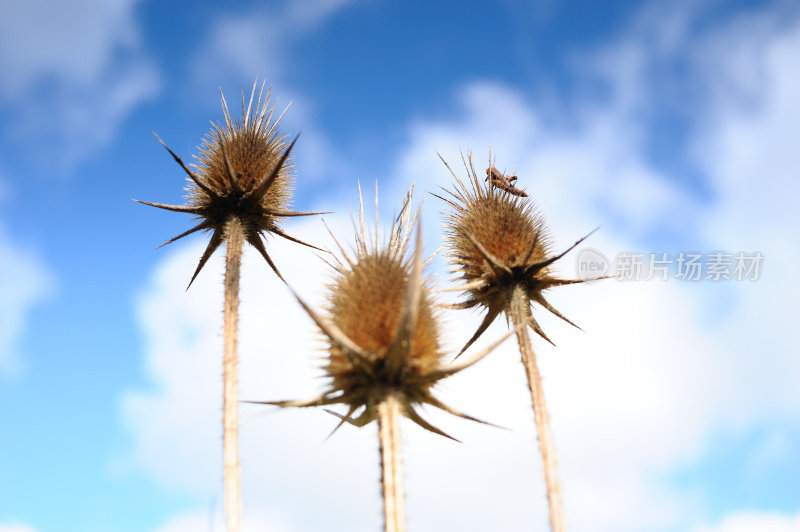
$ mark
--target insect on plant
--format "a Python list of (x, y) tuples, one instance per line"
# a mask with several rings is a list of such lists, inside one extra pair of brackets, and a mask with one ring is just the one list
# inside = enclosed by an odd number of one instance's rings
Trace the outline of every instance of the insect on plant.
[(516, 196), (527, 197), (527, 193), (515, 187), (514, 182), (518, 179), (516, 175), (512, 176), (506, 176), (502, 173), (493, 165), (486, 169), (486, 180), (491, 180), (491, 184), (496, 188), (498, 188)]

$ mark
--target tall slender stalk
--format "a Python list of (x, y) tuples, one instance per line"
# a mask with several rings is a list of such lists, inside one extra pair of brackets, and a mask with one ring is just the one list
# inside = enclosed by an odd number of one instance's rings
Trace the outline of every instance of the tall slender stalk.
[(532, 401), (546, 484), (550, 520), (551, 532), (564, 532), (566, 529), (562, 504), (561, 489), (557, 474), (557, 468), (548, 412), (546, 405), (541, 376), (538, 369), (527, 327), (519, 325), (526, 323), (531, 316), (530, 300), (523, 287), (518, 285), (513, 288), (509, 309), (509, 313), (516, 330), (522, 361), (525, 369)]
[(333, 256), (335, 275), (330, 285), (329, 306), (326, 313), (319, 314), (298, 297), (299, 302), (328, 340), (328, 355), (325, 370), (330, 384), (322, 394), (307, 400), (259, 401), (255, 403), (292, 407), (343, 405), (348, 409), (344, 415), (329, 411), (341, 419), (334, 431), (345, 423), (362, 426), (377, 420), (382, 471), (381, 486), (384, 503), (385, 532), (406, 532), (400, 448), (399, 416), (404, 416), (424, 429), (448, 438), (454, 439), (421, 416), (417, 407), (427, 404), (465, 419), (485, 423), (442, 402), (433, 393), (434, 384), (475, 364), (513, 334), (509, 334), (469, 360), (458, 364), (443, 364), (444, 354), (440, 347), (438, 318), (433, 297), (423, 275), (421, 226), (417, 225), (413, 255), (407, 254), (410, 233), (420, 210), (411, 213), (410, 205), (412, 188), (407, 194), (400, 213), (393, 222), (388, 243), (382, 246), (377, 228), (374, 240), (366, 229), (362, 200), (360, 204), (354, 259), (333, 237), (342, 257)]
[(223, 389), (223, 454), (226, 528), (227, 532), (239, 532), (241, 510), (238, 432), (238, 384), (237, 380), (238, 352), (239, 285), (244, 234), (241, 221), (233, 215), (226, 224), (225, 232), (227, 242), (225, 275), (224, 326)]
[(159, 138), (162, 144), (187, 175), (187, 205), (173, 205), (143, 201), (139, 202), (165, 210), (195, 215), (198, 224), (161, 245), (169, 244), (199, 231), (212, 233), (189, 283), (189, 287), (222, 243), (227, 242), (224, 313), (223, 404), (223, 449), (225, 506), (227, 532), (239, 532), (241, 511), (238, 441), (237, 343), (240, 269), (243, 244), (245, 240), (256, 249), (279, 278), (284, 280), (265, 247), (264, 236), (270, 234), (323, 251), (286, 233), (282, 227), (284, 217), (303, 216), (323, 213), (291, 211), (290, 204), (293, 181), (290, 154), (297, 138), (290, 142), (277, 128), (281, 116), (273, 120), (274, 106), (269, 106), (271, 89), (263, 100), (264, 82), (257, 94), (257, 79), (251, 91), (249, 103), (242, 92), (242, 114), (238, 117), (231, 113), (224, 96), (220, 94), (225, 123), (213, 123), (211, 132), (204, 140), (196, 165), (189, 166)]
[(399, 426), (400, 402), (394, 393), (387, 393), (386, 398), (377, 405), (379, 430), (378, 431), (381, 457), (382, 475), (382, 490), (384, 502), (384, 510), (385, 532), (405, 532), (404, 497), (402, 483), (402, 466), (400, 452), (400, 431)]

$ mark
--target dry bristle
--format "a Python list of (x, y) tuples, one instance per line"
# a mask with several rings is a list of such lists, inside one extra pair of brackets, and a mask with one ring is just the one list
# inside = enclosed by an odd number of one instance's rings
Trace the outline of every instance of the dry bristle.
[[(239, 187), (244, 194), (251, 192), (279, 164), (281, 157), (287, 146), (284, 136), (279, 136), (276, 129), (269, 125), (250, 119), (245, 127), (234, 121), (232, 129), (222, 130), (218, 125), (205, 139), (198, 162), (198, 167), (201, 171), (200, 178), (207, 186), (222, 196), (233, 194), (226, 156)], [(281, 166), (278, 175), (268, 191), (262, 198), (261, 205), (268, 210), (282, 210), (290, 207), (292, 184), (291, 165), (289, 160)]]
[(524, 204), (508, 194), (497, 193), (488, 195), (480, 195), (467, 205), (456, 222), (451, 223), (453, 255), (460, 259), (465, 280), (470, 281), (492, 273), (485, 260), (467, 234), (476, 240), (492, 255), (508, 268), (527, 267), (545, 260), (547, 255), (547, 240), (542, 219), (531, 207), (529, 203)]
[[(243, 110), (244, 116), (240, 119), (230, 114), (223, 97), (224, 124), (214, 124), (212, 130), (206, 137), (197, 160), (198, 180), (216, 195), (212, 197), (191, 180), (187, 183), (191, 203), (216, 215), (225, 216), (232, 212), (242, 219), (249, 236), (264, 230), (271, 231), (280, 217), (269, 214), (290, 209), (292, 186), (292, 167), (290, 158), (282, 160), (288, 147), (285, 135), (280, 134), (277, 128), (278, 120), (272, 121), (275, 107), (269, 108), (269, 95), (265, 101), (257, 101), (254, 109)], [(277, 169), (277, 174), (265, 191), (257, 188)]]
[(468, 188), (458, 177), (455, 191), (448, 192), (455, 201), (447, 200), (452, 210), (446, 221), (449, 252), (452, 264), (464, 283), (478, 283), (482, 285), (468, 290), (476, 300), (486, 307), (494, 310), (505, 306), (509, 291), (516, 285), (520, 284), (532, 291), (540, 290), (547, 286), (549, 268), (537, 266), (547, 259), (549, 242), (543, 219), (529, 200), (492, 187), (474, 178), (475, 172), (473, 167), (470, 182), (472, 186)]
[[(339, 246), (343, 257), (337, 263), (330, 287), (327, 316), (322, 316), (299, 298), (298, 300), (323, 333), (327, 344), (328, 355), (325, 371), (330, 380), (327, 390), (316, 398), (306, 401), (277, 401), (268, 404), (300, 407), (345, 404), (349, 411), (341, 420), (361, 426), (378, 418), (378, 406), (390, 396), (401, 403), (400, 413), (427, 430), (450, 437), (421, 417), (415, 408), (421, 404), (428, 404), (467, 419), (479, 421), (446, 405), (434, 397), (431, 389), (438, 381), (466, 368), (480, 360), (498, 344), (491, 347), (465, 364), (454, 366), (443, 365), (436, 306), (422, 273), (423, 269), (421, 231), (418, 224), (413, 252), (407, 253), (410, 229), (416, 225), (419, 208), (412, 214), (410, 209), (411, 189), (392, 227), (388, 241), (382, 246), (379, 238), (369, 239), (363, 217), (363, 200), (360, 206), (354, 259)], [(351, 417), (358, 409), (363, 409), (358, 415)]]
[[(409, 266), (391, 253), (384, 251), (359, 257), (358, 261), (351, 270), (345, 272), (335, 281), (330, 298), (330, 318), (355, 344), (376, 357), (372, 362), (376, 365), (380, 365), (393, 344), (404, 313), (409, 275)], [(427, 289), (423, 287), (418, 309), (418, 317), (407, 359), (406, 368), (414, 374), (426, 373), (439, 366), (441, 358), (438, 329)], [(335, 386), (348, 387), (346, 381), (354, 371), (359, 371), (338, 350), (334, 344), (331, 349), (331, 355), (328, 372), (337, 382)]]
[(290, 155), (297, 138), (290, 143), (277, 129), (281, 116), (273, 121), (274, 107), (270, 107), (270, 94), (262, 101), (263, 83), (256, 99), (257, 83), (254, 83), (249, 103), (246, 107), (243, 95), (241, 119), (232, 115), (223, 96), (221, 97), (225, 124), (213, 124), (213, 129), (206, 137), (193, 170), (156, 135), (158, 139), (188, 176), (187, 192), (189, 205), (181, 206), (142, 202), (163, 209), (194, 214), (202, 220), (195, 227), (166, 242), (170, 243), (200, 230), (212, 231), (211, 239), (192, 278), (193, 282), (214, 251), (229, 238), (226, 228), (233, 219), (241, 225), (245, 241), (256, 248), (279, 278), (283, 279), (268, 253), (263, 240), (266, 232), (313, 248), (319, 249), (284, 232), (279, 222), (285, 217), (304, 216), (321, 213), (291, 211), (292, 171)]
[[(467, 349), (488, 327), (495, 318), (503, 313), (508, 314), (513, 292), (519, 287), (526, 295), (528, 302), (535, 301), (559, 317), (571, 323), (547, 303), (542, 293), (551, 287), (583, 281), (559, 279), (551, 274), (550, 265), (567, 252), (551, 256), (544, 222), (529, 200), (484, 182), (478, 178), (470, 155), (464, 161), (467, 172), (467, 184), (451, 171), (457, 185), (451, 190), (446, 190), (450, 197), (441, 197), (451, 209), (446, 218), (449, 255), (455, 273), (461, 273), (461, 289), (469, 293), (469, 299), (459, 305), (462, 309), (483, 306), (487, 311), (484, 321), (462, 350)], [(534, 320), (530, 325), (541, 337), (547, 338)]]

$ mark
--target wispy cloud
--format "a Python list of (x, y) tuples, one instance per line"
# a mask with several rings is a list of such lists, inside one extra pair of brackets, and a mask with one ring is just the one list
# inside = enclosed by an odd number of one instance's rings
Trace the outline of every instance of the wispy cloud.
[(356, 0), (313, 0), (299, 4), (290, 1), (268, 8), (257, 8), (242, 14), (221, 17), (212, 28), (209, 39), (198, 52), (192, 64), (195, 79), (218, 84), (222, 78), (251, 79), (257, 74), (268, 72), (272, 82), (286, 81), (282, 78), (292, 66), (289, 62), (292, 47), (323, 24), (328, 18)]
[(32, 308), (53, 291), (54, 279), (50, 271), (34, 253), (21, 247), (18, 243), (12, 241), (0, 225), (0, 291), (3, 295), (0, 299), (0, 376), (16, 376), (25, 366), (25, 359), (20, 355), (18, 345), (24, 333)]
[(743, 512), (731, 516), (723, 520), (723, 522), (713, 527), (695, 529), (695, 532), (791, 532), (800, 529), (800, 515), (788, 516), (776, 514), (760, 513), (753, 512), (747, 513)]
[(304, 180), (318, 181), (347, 166), (328, 139), (316, 125), (313, 95), (306, 94), (292, 86), (294, 77), (304, 65), (291, 62), (296, 46), (311, 35), (338, 13), (356, 3), (359, 0), (314, 0), (301, 3), (287, 1), (268, 8), (257, 7), (247, 12), (220, 17), (211, 28), (209, 36), (197, 51), (190, 64), (192, 82), (195, 87), (215, 88), (219, 85), (237, 87), (249, 85), (256, 76), (274, 88), (274, 96), (288, 103), (285, 95), (291, 95), (292, 109), (283, 120), (288, 131), (303, 131), (303, 139), (295, 153), (299, 166), (304, 170)]
[(0, 524), (0, 532), (36, 532), (34, 528), (21, 524)]
[(11, 118), (1, 132), (9, 143), (21, 145), (32, 155), (40, 156), (46, 148), (48, 164), (67, 169), (113, 139), (119, 125), (138, 104), (154, 96), (159, 88), (159, 74), (154, 64), (144, 54), (134, 13), (139, 1), (105, 2), (98, 0), (81, 0), (67, 4), (49, 0), (37, 0), (30, 2), (8, 4), (0, 21), (0, 69), (4, 73), (0, 83), (0, 104)]

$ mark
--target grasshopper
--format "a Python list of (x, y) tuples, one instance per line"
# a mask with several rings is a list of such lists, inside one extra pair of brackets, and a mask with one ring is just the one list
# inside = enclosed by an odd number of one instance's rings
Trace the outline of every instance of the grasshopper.
[(517, 176), (504, 176), (495, 166), (491, 166), (485, 170), (487, 175), (486, 181), (487, 180), (491, 179), (491, 183), (494, 187), (502, 189), (511, 194), (523, 197), (528, 197), (527, 193), (515, 187), (514, 182), (518, 180)]

